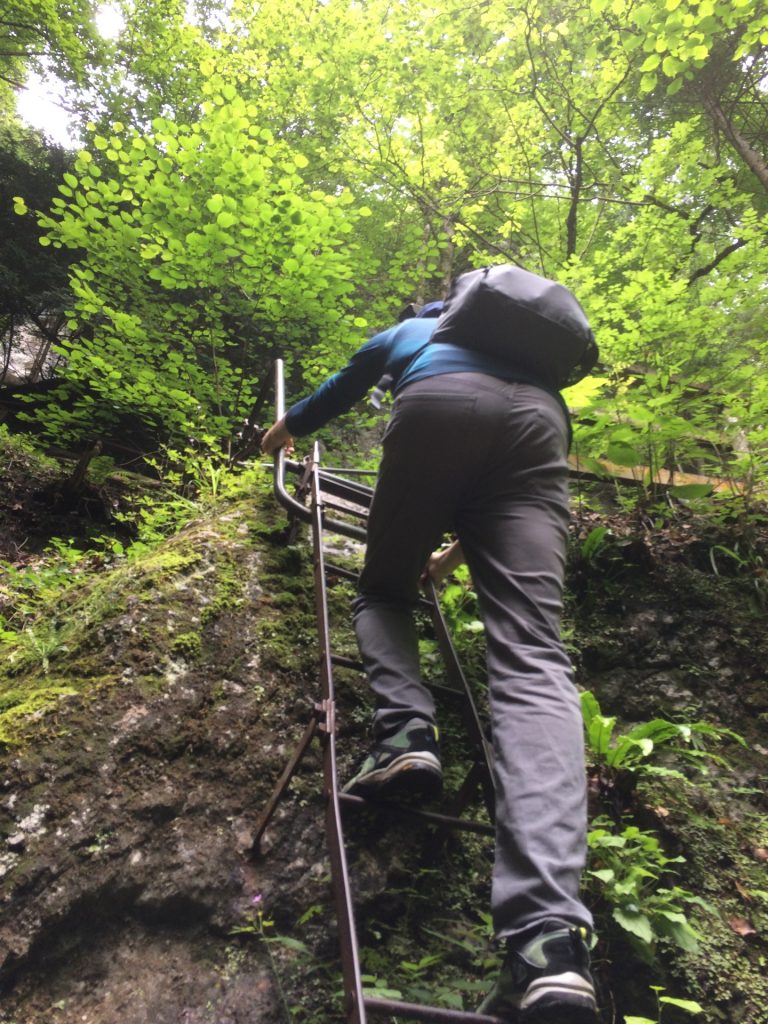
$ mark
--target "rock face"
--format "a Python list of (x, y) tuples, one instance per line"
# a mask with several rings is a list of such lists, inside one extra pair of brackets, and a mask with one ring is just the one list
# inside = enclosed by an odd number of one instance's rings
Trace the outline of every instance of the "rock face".
[[(287, 546), (282, 515), (262, 493), (231, 499), (145, 554), (76, 571), (46, 610), (46, 644), (9, 643), (0, 677), (0, 908), (0, 1022), (19, 1024), (278, 1024), (289, 1021), (342, 1022), (334, 920), (324, 839), (318, 750), (311, 748), (257, 853), (251, 850), (254, 825), (318, 698), (310, 557), (306, 544)], [(713, 765), (707, 787), (670, 795), (663, 808), (655, 791), (636, 803), (674, 852), (688, 857), (683, 885), (700, 888), (713, 909), (701, 913), (710, 930), (700, 955), (668, 955), (668, 993), (706, 1004), (705, 1020), (766, 1024), (761, 967), (767, 914), (757, 894), (766, 865), (758, 821), (764, 820), (768, 751), (764, 748), (766, 639), (750, 601), (737, 602), (738, 581), (706, 577), (682, 562), (649, 555), (641, 567), (607, 546), (599, 564), (574, 563), (568, 623), (575, 640), (579, 683), (595, 691), (604, 709), (630, 723), (655, 717), (707, 718), (747, 734), (749, 745), (733, 770)], [(491, 850), (477, 838), (436, 845), (433, 834), (380, 815), (353, 820), (351, 860), (368, 986), (412, 999), (471, 1007), (496, 963), (485, 918)], [(618, 1014), (654, 1013), (648, 985), (661, 981), (635, 958), (628, 980), (627, 951), (614, 939), (602, 938), (595, 961), (607, 1005), (609, 987)], [(341, 771), (349, 772), (365, 746), (369, 704), (364, 685), (339, 673)], [(341, 583), (331, 595), (339, 653), (355, 653), (346, 617), (349, 595)], [(461, 785), (463, 747), (448, 715), (444, 747), (450, 788)]]
[[(22, 1022), (225, 1022), (280, 1021), (285, 1015), (271, 962), (275, 957), (258, 930), (277, 907), (290, 916), (298, 898), (326, 889), (322, 835), (311, 813), (299, 807), (290, 819), (292, 854), (259, 861), (250, 854), (252, 826), (301, 728), (302, 690), (311, 700), (312, 647), (290, 653), (276, 622), (290, 620), (290, 612), (273, 610), (273, 595), (259, 582), (270, 577), (269, 559), (283, 557), (279, 547), (270, 553), (269, 530), (245, 504), (218, 519), (192, 524), (161, 550), (128, 566), (119, 564), (68, 588), (46, 670), (16, 650), (6, 662), (3, 689), (21, 712), (33, 691), (47, 695), (33, 712), (16, 716), (0, 769), (2, 923), (0, 927), (0, 971), (5, 991), (3, 1020)], [(289, 577), (280, 582), (284, 598), (307, 584)]]

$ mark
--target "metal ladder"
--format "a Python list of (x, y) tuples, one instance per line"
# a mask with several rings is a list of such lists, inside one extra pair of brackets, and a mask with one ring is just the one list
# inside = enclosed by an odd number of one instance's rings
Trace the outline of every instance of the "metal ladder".
[[(326, 532), (365, 541), (365, 528), (349, 519), (366, 520), (373, 490), (320, 468), (318, 445), (311, 456), (301, 464), (287, 459), (282, 449), (275, 455), (274, 484), (276, 497), (293, 519), (311, 523), (320, 664), (320, 698), (310, 710), (308, 725), (255, 825), (253, 848), (256, 852), (262, 837), (312, 740), (317, 736), (322, 744), (326, 831), (339, 934), (347, 1024), (366, 1024), (368, 1017), (392, 1014), (407, 1020), (473, 1024), (500, 1024), (496, 1017), (366, 995), (363, 990), (354, 909), (343, 833), (343, 809), (374, 805), (369, 800), (340, 792), (337, 768), (334, 667), (363, 671), (363, 664), (332, 652), (327, 587), (329, 575), (354, 581), (357, 574), (326, 561), (324, 539)], [(459, 709), (473, 753), (472, 765), (448, 813), (437, 813), (397, 804), (397, 811), (437, 826), (444, 831), (456, 829), (493, 836), (493, 826), (460, 817), (480, 788), (491, 819), (493, 815), (493, 789), (489, 748), (472, 694), (453, 646), (432, 582), (421, 605), (429, 612), (446, 673), (446, 686), (432, 687), (438, 697), (459, 701)], [(275, 419), (284, 416), (283, 361), (275, 361)], [(297, 495), (289, 494), (285, 481), (286, 471), (299, 477)]]

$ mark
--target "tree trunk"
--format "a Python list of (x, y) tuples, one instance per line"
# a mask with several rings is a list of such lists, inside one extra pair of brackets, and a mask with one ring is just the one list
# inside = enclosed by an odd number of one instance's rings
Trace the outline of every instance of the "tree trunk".
[(764, 189), (768, 192), (768, 164), (765, 160), (750, 144), (741, 134), (726, 114), (717, 98), (711, 94), (704, 96), (704, 105), (716, 127), (720, 129), (742, 159), (759, 180)]

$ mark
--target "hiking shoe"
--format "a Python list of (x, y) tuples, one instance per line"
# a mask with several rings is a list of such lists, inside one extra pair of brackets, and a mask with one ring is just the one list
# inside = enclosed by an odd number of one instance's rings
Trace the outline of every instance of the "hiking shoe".
[(496, 984), (477, 1012), (522, 1024), (597, 1024), (596, 1002), (593, 983), (589, 969), (589, 954), (586, 942), (587, 929), (574, 927), (568, 928), (552, 924), (518, 951), (509, 947)]
[(436, 727), (420, 718), (413, 718), (402, 729), (391, 736), (378, 741), (355, 777), (343, 787), (343, 792), (359, 796), (395, 798), (412, 797), (423, 799), (431, 799), (439, 796), (442, 789), (442, 773), (437, 742), (438, 732)]

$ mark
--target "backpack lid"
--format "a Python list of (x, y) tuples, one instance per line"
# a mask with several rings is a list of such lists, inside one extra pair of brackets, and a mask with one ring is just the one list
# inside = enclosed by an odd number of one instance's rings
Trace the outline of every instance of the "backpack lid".
[(528, 322), (539, 322), (542, 329), (549, 324), (555, 325), (587, 343), (594, 337), (585, 313), (572, 292), (561, 284), (511, 264), (502, 264), (482, 268), (464, 273), (454, 280), (443, 311), (439, 328), (457, 316), (476, 316), (480, 313), (492, 321), (498, 318), (508, 318), (513, 308), (523, 312)]

